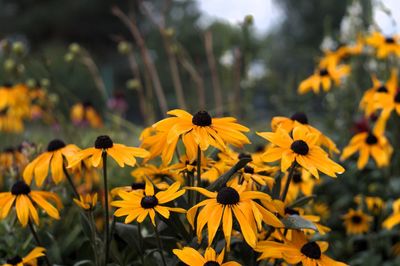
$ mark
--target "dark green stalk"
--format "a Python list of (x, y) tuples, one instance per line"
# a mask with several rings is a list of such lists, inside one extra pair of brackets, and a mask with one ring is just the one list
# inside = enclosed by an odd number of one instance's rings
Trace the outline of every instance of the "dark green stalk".
[(157, 226), (157, 222), (155, 220), (155, 225), (153, 224), (154, 231), (156, 236), (157, 241), (160, 255), (161, 255), (162, 261), (164, 266), (167, 266), (165, 258), (163, 253), (163, 249), (161, 240), (159, 234)]
[(143, 255), (144, 253), (143, 240), (141, 232), (141, 225), (139, 222), (137, 228), (138, 232), (139, 248), (139, 252), (142, 265), (144, 265), (144, 259)]
[(109, 247), (110, 242), (109, 239), (109, 212), (108, 193), (107, 173), (107, 154), (104, 150), (102, 154), (103, 170), (104, 192), (105, 204), (105, 238), (104, 236), (105, 242), (105, 250), (104, 254), (105, 258), (104, 264), (106, 265), (108, 261)]
[(63, 166), (63, 170), (68, 182), (70, 185), (76, 198), (79, 200), (79, 194), (74, 184), (72, 179), (64, 165)]
[[(37, 246), (43, 247), (35, 229), (33, 224), (32, 223), (30, 219), (28, 219), (28, 224), (31, 232), (37, 244)], [(44, 258), (47, 265), (50, 266), (51, 266), (51, 264), (48, 258), (46, 252)]]
[(284, 190), (281, 197), (282, 202), (284, 202), (286, 198), (289, 188), (291, 181), (293, 177), (294, 171), (297, 165), (297, 163), (295, 160), (289, 170), (289, 172), (288, 177), (286, 182)]

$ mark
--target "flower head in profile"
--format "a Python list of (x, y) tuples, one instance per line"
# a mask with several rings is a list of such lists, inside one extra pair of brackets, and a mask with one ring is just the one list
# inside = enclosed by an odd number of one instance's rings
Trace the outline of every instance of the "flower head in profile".
[[(208, 198), (189, 209), (187, 213), (187, 219), (194, 229), (196, 214), (199, 208), (202, 208), (197, 217), (196, 234), (200, 243), (202, 239), (202, 231), (205, 225), (207, 225), (208, 231), (208, 245), (211, 245), (218, 229), (221, 224), (227, 247), (229, 251), (232, 232), (233, 218), (235, 217), (239, 224), (243, 236), (245, 240), (251, 247), (255, 247), (257, 239), (257, 232), (262, 229), (262, 222), (275, 227), (283, 227), (282, 222), (270, 211), (266, 209), (254, 200), (263, 200), (267, 202), (271, 202), (271, 197), (266, 193), (255, 191), (245, 191), (247, 185), (245, 181), (242, 185), (236, 184), (232, 184), (231, 186), (223, 187), (217, 192), (213, 192), (199, 187), (192, 187), (188, 188), (199, 192)], [(276, 208), (272, 210), (276, 213)], [(273, 204), (269, 205), (273, 207)]]
[(185, 213), (186, 209), (164, 206), (164, 204), (172, 201), (181, 196), (185, 193), (185, 189), (179, 190), (181, 184), (177, 181), (166, 190), (155, 193), (154, 188), (150, 181), (146, 180), (145, 190), (140, 189), (132, 191), (133, 192), (120, 191), (118, 195), (123, 199), (121, 200), (112, 201), (111, 205), (118, 208), (114, 214), (116, 217), (126, 216), (124, 223), (130, 223), (135, 220), (139, 223), (142, 223), (147, 216), (149, 216), (154, 226), (155, 224), (155, 217), (156, 213), (168, 219), (171, 211), (174, 212)]
[(103, 153), (105, 153), (111, 157), (117, 162), (120, 167), (124, 167), (126, 164), (133, 167), (136, 163), (136, 157), (144, 158), (149, 156), (149, 152), (141, 148), (131, 147), (126, 146), (121, 144), (114, 143), (110, 137), (105, 135), (101, 136), (97, 137), (93, 147), (88, 148), (77, 153), (69, 162), (68, 168), (72, 168), (78, 164), (83, 160), (90, 158), (92, 166), (99, 167), (102, 160)]
[(343, 219), (347, 234), (360, 234), (365, 233), (369, 231), (371, 220), (372, 222), (372, 217), (366, 214), (360, 209), (358, 210), (351, 209), (341, 218)]
[(281, 159), (281, 171), (286, 171), (295, 162), (305, 169), (318, 179), (319, 175), (318, 170), (332, 177), (336, 177), (336, 174), (340, 174), (344, 172), (344, 168), (330, 159), (325, 151), (316, 144), (318, 140), (318, 135), (309, 132), (302, 127), (295, 127), (293, 130), (293, 139), (288, 132), (282, 129), (278, 128), (276, 132), (272, 132), (256, 133), (260, 136), (271, 142), (274, 146), (271, 147), (264, 153), (263, 158), (265, 162), (273, 162)]
[(97, 193), (92, 193), (94, 194), (79, 195), (79, 199), (75, 199), (75, 197), (73, 200), (77, 206), (78, 206), (84, 210), (93, 210), (95, 207), (97, 203), (98, 196)]
[[(155, 135), (150, 136), (151, 141), (147, 141), (144, 137), (142, 146), (149, 149), (153, 156), (162, 155), (163, 163), (168, 164), (171, 160), (176, 147), (177, 142), (181, 138), (186, 149), (186, 154), (192, 162), (196, 158), (198, 146), (203, 151), (207, 150), (210, 145), (221, 150), (225, 149), (227, 144), (229, 144), (240, 147), (251, 142), (242, 132), (249, 132), (249, 129), (237, 123), (235, 118), (231, 117), (217, 118), (212, 118), (208, 112), (204, 111), (200, 111), (193, 115), (183, 110), (176, 109), (166, 113), (173, 116), (166, 118), (152, 125), (156, 132)], [(152, 148), (153, 146), (158, 148)]]
[(39, 258), (45, 256), (45, 248), (40, 247), (36, 247), (31, 251), (26, 255), (27, 256), (21, 257), (17, 255), (13, 257), (9, 258), (6, 259), (6, 263), (1, 266), (26, 266), (37, 265), (37, 258)]
[(314, 74), (309, 77), (301, 82), (298, 88), (298, 92), (301, 94), (304, 94), (310, 91), (312, 91), (317, 94), (320, 92), (321, 88), (325, 91), (329, 91), (332, 85), (333, 81), (336, 86), (340, 85), (342, 79), (349, 74), (351, 70), (350, 66), (346, 65), (333, 66), (335, 67), (330, 66), (326, 68), (318, 68), (314, 73)]
[(375, 48), (377, 57), (381, 59), (384, 58), (388, 57), (390, 55), (400, 56), (400, 36), (396, 35), (390, 36), (384, 36), (382, 33), (378, 32), (373, 32), (373, 33), (365, 38), (366, 44), (367, 44)]
[[(55, 219), (60, 219), (58, 208), (59, 210), (62, 206), (61, 200), (55, 193), (43, 191), (39, 191), (31, 190), (30, 186), (23, 181), (17, 181), (12, 187), (10, 192), (4, 192), (0, 193), (0, 209), (1, 213), (0, 218), (3, 219), (8, 216), (12, 207), (14, 206), (16, 211), (17, 217), (19, 221), (24, 228), (27, 225), (29, 220), (32, 220), (37, 226), (39, 223), (39, 217), (37, 209), (39, 207), (45, 211), (49, 216)], [(50, 204), (48, 200), (52, 200), (56, 205), (56, 207)]]
[(358, 169), (363, 169), (369, 161), (370, 155), (374, 159), (378, 167), (383, 167), (389, 165), (393, 149), (388, 140), (383, 134), (379, 132), (379, 128), (375, 127), (374, 131), (364, 132), (359, 133), (355, 135), (351, 138), (350, 143), (344, 148), (341, 156), (341, 160), (345, 160), (354, 154), (354, 153), (359, 152), (359, 157), (357, 163)]
[(338, 46), (336, 49), (332, 50), (325, 50), (324, 53), (323, 57), (321, 58), (319, 62), (319, 66), (322, 68), (335, 67), (340, 64), (343, 59), (345, 59), (350, 56), (357, 55), (361, 54), (364, 46), (362, 38), (358, 38), (356, 43), (347, 45), (343, 44)]
[(50, 141), (47, 147), (47, 151), (41, 154), (37, 157), (31, 162), (27, 165), (23, 173), (23, 177), (26, 183), (29, 184), (33, 181), (31, 180), (34, 179), (39, 187), (42, 186), (44, 181), (51, 171), (51, 176), (53, 181), (57, 184), (65, 179), (64, 167), (64, 159), (68, 160), (68, 159), (79, 151), (78, 147), (72, 144), (66, 145), (63, 141), (58, 139), (53, 139), (55, 140)]
[(259, 260), (263, 260), (273, 258), (280, 258), (285, 260), (288, 264), (295, 265), (300, 264), (304, 265), (333, 266), (344, 266), (348, 264), (336, 261), (325, 255), (324, 253), (328, 248), (328, 243), (319, 241), (309, 241), (304, 233), (293, 229), (291, 239), (284, 238), (283, 243), (271, 241), (265, 241), (259, 242), (255, 250), (261, 253)]
[(179, 259), (181, 261), (187, 265), (196, 266), (240, 266), (240, 264), (232, 261), (223, 263), (224, 260), (225, 250), (223, 249), (220, 254), (217, 254), (213, 248), (209, 247), (208, 246), (203, 256), (199, 251), (198, 251), (190, 247), (185, 247), (182, 249), (174, 249), (173, 252)]

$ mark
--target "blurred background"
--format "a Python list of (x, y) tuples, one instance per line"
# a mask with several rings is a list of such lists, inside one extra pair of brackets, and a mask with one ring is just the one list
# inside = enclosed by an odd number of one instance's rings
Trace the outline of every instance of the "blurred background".
[[(0, 0), (0, 36), (2, 40), (0, 82), (34, 82), (45, 88), (57, 108), (54, 114), (59, 116), (58, 121), (68, 118), (70, 106), (79, 102), (90, 104), (106, 119), (121, 119), (139, 126), (147, 126), (166, 115), (166, 110), (180, 108), (195, 112), (203, 108), (215, 115), (233, 115), (244, 120), (248, 126), (265, 127), (269, 118), (276, 115), (290, 116), (295, 111), (305, 111), (311, 116), (314, 124), (331, 128), (348, 128), (353, 119), (352, 114), (358, 109), (351, 100), (346, 104), (336, 105), (344, 98), (350, 99), (357, 90), (368, 88), (370, 80), (350, 80), (343, 87), (351, 88), (326, 95), (307, 95), (299, 98), (296, 91), (298, 84), (313, 72), (315, 64), (324, 49), (336, 49), (340, 44), (354, 42), (359, 34), (363, 34), (372, 29), (378, 29), (387, 34), (397, 33), (400, 16), (400, 2), (393, 0), (364, 0), (330, 1), (306, 0), (297, 1), (283, 0), (249, 0), (215, 1), (207, 0), (191, 1), (169, 0), (147, 1), (143, 0), (123, 1), (72, 0), (68, 1), (40, 0)], [(24, 44), (18, 56), (9, 51), (16, 42)], [(332, 111), (337, 115), (327, 117)]]

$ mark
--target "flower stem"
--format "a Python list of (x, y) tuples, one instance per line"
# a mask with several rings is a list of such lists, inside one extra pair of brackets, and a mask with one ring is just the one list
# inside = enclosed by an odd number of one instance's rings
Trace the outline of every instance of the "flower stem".
[[(197, 153), (197, 182), (196, 186), (199, 187), (201, 187), (201, 151), (200, 146), (198, 146)], [(195, 204), (197, 204), (200, 200), (200, 193), (197, 193)]]
[(63, 166), (63, 170), (68, 182), (70, 185), (76, 198), (79, 200), (79, 194), (72, 180), (72, 179), (67, 170), (65, 167), (66, 166)]
[[(32, 223), (30, 219), (28, 219), (28, 224), (31, 232), (38, 246), (43, 247), (35, 229), (33, 224)], [(50, 266), (51, 266), (51, 263), (50, 263), (46, 253), (45, 254), (44, 258), (45, 260), (47, 265)]]
[(140, 257), (142, 265), (144, 265), (144, 260), (143, 253), (144, 255), (143, 241), (141, 231), (141, 225), (139, 222), (137, 228), (138, 232), (139, 248)]
[(155, 224), (153, 224), (154, 231), (156, 236), (157, 241), (160, 255), (161, 255), (162, 261), (164, 266), (167, 266), (165, 258), (163, 252), (162, 242), (161, 242), (159, 234), (157, 227), (157, 223), (155, 220)]
[(94, 216), (92, 210), (90, 210), (88, 214), (89, 221), (91, 232), (91, 244), (93, 251), (95, 265), (97, 266), (99, 265), (98, 260), (98, 255), (96, 241), (97, 234), (96, 233), (96, 228)]
[(108, 193), (107, 174), (107, 154), (104, 150), (102, 154), (103, 170), (104, 192), (105, 204), (105, 250), (104, 254), (105, 258), (104, 265), (106, 265), (108, 260), (109, 246), (109, 212)]
[(294, 171), (297, 165), (297, 163), (298, 162), (294, 161), (291, 167), (290, 166), (288, 177), (285, 186), (284, 190), (281, 197), (282, 202), (284, 202), (286, 198), (289, 188), (291, 181), (293, 177)]

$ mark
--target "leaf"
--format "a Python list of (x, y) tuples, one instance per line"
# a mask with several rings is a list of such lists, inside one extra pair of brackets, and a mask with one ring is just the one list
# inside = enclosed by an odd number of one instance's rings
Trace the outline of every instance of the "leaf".
[(314, 195), (310, 195), (312, 196), (308, 196), (302, 197), (298, 199), (287, 207), (292, 208), (301, 207), (305, 205), (309, 202), (313, 200), (316, 196)]
[(287, 229), (310, 229), (316, 231), (318, 231), (317, 227), (311, 222), (305, 219), (298, 215), (289, 215), (281, 220)]
[(90, 260), (82, 260), (77, 262), (72, 266), (90, 265), (94, 265), (92, 261)]
[(235, 173), (247, 165), (247, 163), (251, 162), (253, 160), (250, 158), (242, 158), (229, 170), (218, 178), (216, 181), (206, 188), (207, 190), (212, 191), (217, 191), (222, 187), (226, 185), (226, 184)]
[(131, 247), (138, 251), (140, 250), (140, 245), (138, 241), (139, 237), (138, 233), (138, 229), (136, 225), (126, 224), (118, 222), (116, 222), (115, 225), (115, 231), (118, 236), (122, 239)]

